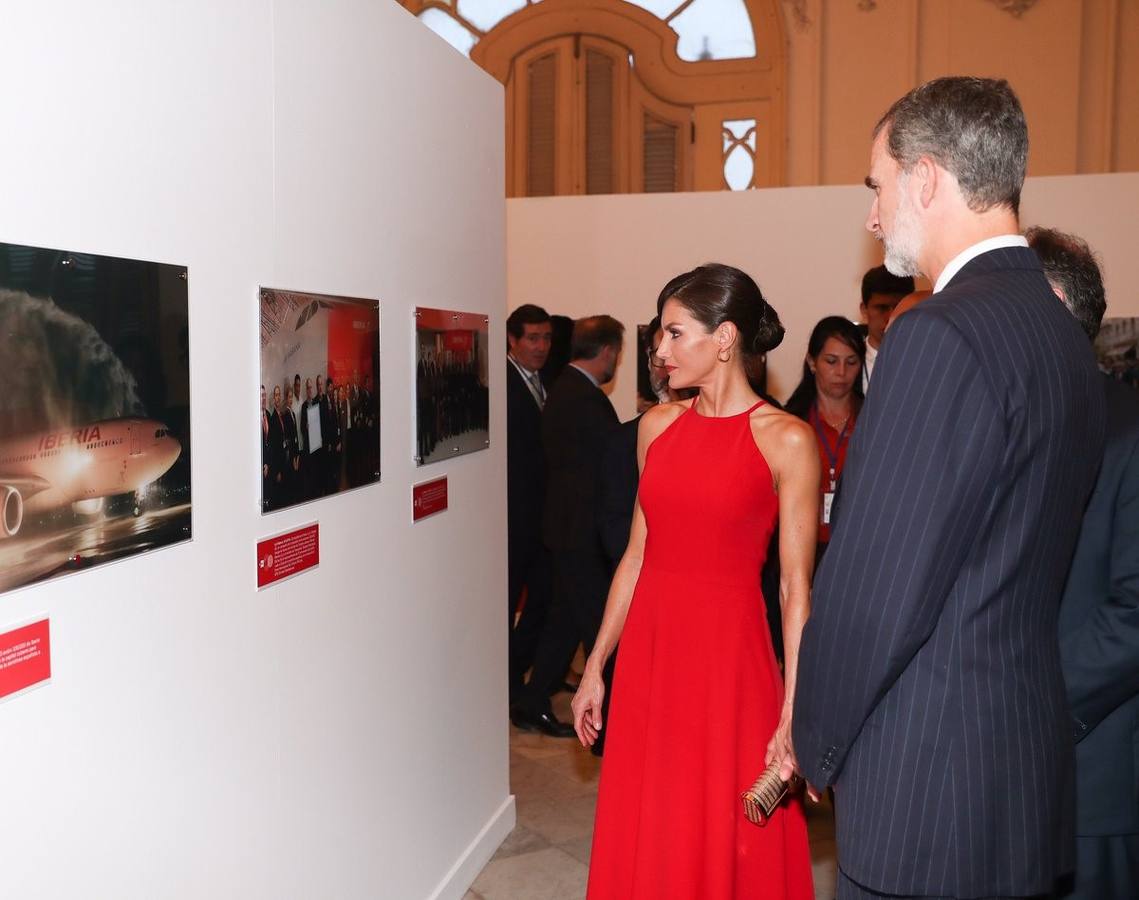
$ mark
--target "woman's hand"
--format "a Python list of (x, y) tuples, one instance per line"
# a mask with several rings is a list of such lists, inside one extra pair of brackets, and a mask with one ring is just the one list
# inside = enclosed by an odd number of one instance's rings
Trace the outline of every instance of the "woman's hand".
[[(774, 734), (769, 742), (765, 759), (765, 764), (769, 766), (773, 759), (780, 759), (780, 776), (782, 780), (788, 781), (793, 773), (801, 773), (792, 743), (792, 706), (784, 705), (779, 723)], [(819, 802), (821, 794), (809, 782), (806, 786), (806, 793), (812, 801)]]
[(781, 717), (774, 733), (768, 744), (765, 759), (765, 765), (769, 765), (774, 761), (778, 761), (780, 765), (780, 778), (785, 781), (790, 780), (791, 776), (799, 770), (792, 743), (792, 708), (789, 704), (785, 704), (782, 709)]
[(600, 673), (587, 664), (583, 676), (571, 703), (575, 730), (583, 746), (592, 746), (597, 740), (603, 725), (601, 712), (605, 689)]

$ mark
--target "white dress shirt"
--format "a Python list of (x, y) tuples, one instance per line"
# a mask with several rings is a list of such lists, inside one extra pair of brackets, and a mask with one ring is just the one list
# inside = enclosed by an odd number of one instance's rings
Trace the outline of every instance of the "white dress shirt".
[(933, 289), (934, 294), (939, 293), (960, 270), (971, 260), (984, 253), (997, 249), (1009, 247), (1028, 247), (1027, 240), (1021, 235), (1009, 234), (988, 238), (965, 249), (952, 259), (941, 272)]
[(871, 345), (868, 339), (865, 345), (865, 360), (862, 374), (863, 390), (864, 394), (867, 392), (872, 372), (879, 350)]
[(508, 359), (514, 366), (523, 379), (539, 408), (543, 408), (546, 397), (546, 393), (538, 372), (530, 370), (520, 364), (513, 356), (508, 353)]

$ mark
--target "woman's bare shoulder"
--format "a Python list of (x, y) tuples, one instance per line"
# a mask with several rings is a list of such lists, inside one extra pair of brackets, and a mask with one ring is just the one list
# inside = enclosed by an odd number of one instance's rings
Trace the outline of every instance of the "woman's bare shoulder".
[(678, 401), (656, 405), (650, 408), (642, 415), (638, 428), (638, 444), (645, 449), (652, 441), (666, 430), (690, 406), (692, 401)]
[(798, 417), (766, 404), (750, 416), (753, 436), (762, 452), (773, 462), (780, 458), (795, 457), (806, 451), (815, 452), (815, 436), (810, 425)]

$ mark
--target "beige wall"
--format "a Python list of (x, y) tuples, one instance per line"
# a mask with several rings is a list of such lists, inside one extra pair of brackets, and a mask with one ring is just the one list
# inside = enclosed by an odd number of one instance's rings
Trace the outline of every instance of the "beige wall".
[[(785, 342), (769, 358), (770, 389), (784, 399), (798, 381), (809, 331), (822, 315), (839, 314), (858, 319), (859, 285), (864, 270), (881, 262), (880, 249), (863, 227), (870, 196), (863, 186), (776, 188), (764, 191), (509, 200), (507, 204), (508, 308), (530, 301), (572, 317), (604, 312), (617, 316), (628, 328), (625, 352), (612, 396), (621, 418), (632, 417), (635, 403), (635, 326), (653, 318), (657, 293), (671, 276), (713, 259), (740, 267), (754, 276), (788, 328)], [(1139, 174), (1030, 178), (1024, 193), (1022, 223), (1052, 225), (1084, 235), (1103, 258), (1109, 299), (1108, 316), (1139, 316), (1139, 257), (1134, 246), (1139, 224)]]
[[(1008, 78), (1022, 99), (1032, 134), (1031, 175), (1044, 175), (1139, 170), (1139, 4), (1131, 0), (1042, 0), (1017, 18), (989, 0), (878, 0), (870, 10), (853, 0), (802, 0), (788, 4), (788, 185), (860, 183), (865, 174), (865, 145), (870, 127), (897, 97), (924, 80), (948, 74), (973, 74)], [(797, 6), (804, 10), (806, 22), (789, 11)]]

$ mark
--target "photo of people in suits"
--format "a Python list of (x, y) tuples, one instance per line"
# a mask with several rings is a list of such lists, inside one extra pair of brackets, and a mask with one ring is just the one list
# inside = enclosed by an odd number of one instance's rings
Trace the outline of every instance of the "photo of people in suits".
[(488, 319), (486, 315), (417, 307), (414, 314), (416, 325), (416, 365), (415, 378), (416, 434), (415, 461), (419, 467), (489, 447)]
[(261, 387), (262, 511), (266, 513), (380, 481), (379, 341), (379, 301), (267, 289), (260, 290)]

